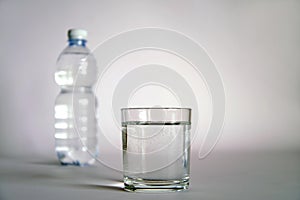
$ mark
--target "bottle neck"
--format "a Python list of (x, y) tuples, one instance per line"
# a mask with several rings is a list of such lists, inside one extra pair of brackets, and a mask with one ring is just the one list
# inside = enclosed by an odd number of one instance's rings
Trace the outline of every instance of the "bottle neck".
[(87, 41), (83, 39), (69, 39), (68, 42), (69, 42), (69, 46), (80, 46), (85, 47), (86, 45), (86, 43)]

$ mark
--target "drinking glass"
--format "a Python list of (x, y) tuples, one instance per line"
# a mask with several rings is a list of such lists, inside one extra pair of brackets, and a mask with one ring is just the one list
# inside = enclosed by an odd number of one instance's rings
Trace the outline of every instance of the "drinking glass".
[(123, 154), (124, 189), (128, 191), (143, 192), (149, 192), (178, 191), (188, 189), (190, 174), (190, 140), (191, 118), (191, 109), (187, 108), (121, 108), (122, 120), (122, 132)]

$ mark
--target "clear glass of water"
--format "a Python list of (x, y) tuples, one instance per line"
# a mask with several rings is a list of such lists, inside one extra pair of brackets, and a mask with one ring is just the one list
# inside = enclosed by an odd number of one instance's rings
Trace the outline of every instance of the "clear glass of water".
[(191, 109), (187, 108), (121, 108), (122, 118), (122, 132), (123, 154), (124, 187), (125, 191), (148, 192), (179, 191), (188, 189), (190, 173), (190, 140), (191, 118)]

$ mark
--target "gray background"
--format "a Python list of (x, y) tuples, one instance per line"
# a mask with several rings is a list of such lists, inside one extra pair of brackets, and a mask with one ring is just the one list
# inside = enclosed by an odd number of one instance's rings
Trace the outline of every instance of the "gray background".
[(91, 49), (109, 37), (124, 31), (142, 27), (160, 27), (176, 30), (183, 33), (192, 38), (203, 46), (214, 61), (222, 77), (226, 91), (226, 118), (222, 138), (217, 146), (218, 150), (294, 150), (300, 148), (299, 124), (300, 114), (299, 102), (300, 68), (300, 1), (129, 1), (125, 2), (119, 1), (16, 1), (0, 1), (0, 20), (1, 30), (0, 35), (1, 71), (0, 75), (1, 99), (0, 155), (6, 156), (41, 155), (52, 155), (54, 147), (53, 132), (53, 104), (59, 89), (54, 82), (55, 63), (58, 55), (66, 44), (66, 30), (72, 27), (83, 27), (89, 31), (89, 45)]
[[(271, 198), (283, 198), (293, 190), (299, 188), (299, 178), (292, 175), (299, 173), (300, 127), (300, 77), (300, 1), (282, 0), (240, 1), (236, 0), (202, 1), (102, 1), (31, 1), (1, 0), (0, 5), (0, 62), (1, 70), (0, 77), (1, 97), (0, 112), (0, 157), (5, 158), (33, 159), (55, 158), (53, 131), (54, 101), (59, 89), (54, 82), (55, 63), (58, 55), (66, 44), (66, 30), (73, 27), (81, 27), (89, 30), (89, 46), (92, 48), (109, 37), (124, 31), (144, 27), (160, 27), (176, 30), (189, 36), (202, 45), (214, 61), (223, 79), (226, 90), (226, 118), (223, 134), (215, 150), (222, 153), (231, 152), (252, 152), (254, 161), (240, 159), (236, 162), (249, 166), (254, 163), (261, 163), (254, 166), (268, 171), (268, 165), (277, 167), (274, 173), (256, 173), (257, 176), (269, 176), (272, 185), (265, 188), (270, 189), (277, 180), (284, 180), (278, 185), (293, 184), (287, 189), (273, 191)], [(298, 152), (295, 156), (281, 162), (263, 158), (259, 161), (255, 160), (256, 156), (261, 156), (262, 152), (271, 152), (276, 155), (285, 152)], [(232, 169), (232, 173), (247, 173), (251, 171), (237, 169), (230, 165), (232, 156), (219, 156), (227, 161), (216, 164), (226, 166)], [(26, 194), (11, 196), (4, 192), (18, 190), (19, 185), (14, 187), (9, 183), (1, 187), (3, 197), (20, 198)], [(261, 191), (257, 186), (246, 191), (245, 195), (256, 194), (251, 189), (261, 192), (248, 199), (268, 197), (269, 193)], [(222, 179), (224, 184), (219, 197), (221, 198), (222, 191), (233, 189), (226, 185), (226, 180), (238, 187), (240, 178)], [(9, 174), (9, 165), (19, 165), (8, 162), (2, 170), (3, 174)], [(41, 199), (48, 191), (43, 187), (36, 198)], [(254, 184), (262, 179), (253, 180), (250, 172), (247, 180)], [(202, 177), (205, 181), (214, 180), (213, 171), (210, 176)], [(64, 173), (55, 168), (54, 172), (58, 177)], [(282, 173), (291, 173), (288, 177), (275, 176)], [(193, 149), (197, 150), (198, 143), (194, 143)], [(286, 172), (281, 169), (285, 168), (293, 170)], [(31, 177), (29, 172), (22, 178)], [(244, 194), (236, 192), (235, 197)], [(293, 196), (299, 198), (299, 191)], [(35, 169), (29, 166), (28, 171)], [(49, 171), (48, 167), (42, 170)], [(35, 182), (36, 186), (41, 182)]]

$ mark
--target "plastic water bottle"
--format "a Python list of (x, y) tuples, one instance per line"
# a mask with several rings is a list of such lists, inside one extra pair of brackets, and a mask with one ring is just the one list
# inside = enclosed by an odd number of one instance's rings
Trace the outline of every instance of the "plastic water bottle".
[(87, 31), (80, 29), (72, 29), (68, 31), (68, 45), (62, 52), (58, 58), (57, 63), (57, 70), (55, 73), (55, 81), (60, 86), (61, 90), (56, 99), (55, 106), (55, 132), (56, 152), (59, 160), (62, 165), (74, 165), (83, 166), (93, 164), (98, 153), (97, 129), (96, 110), (96, 98), (93, 92), (92, 88), (96, 81), (97, 77), (97, 70), (96, 61), (94, 57), (86, 46), (87, 40)]

